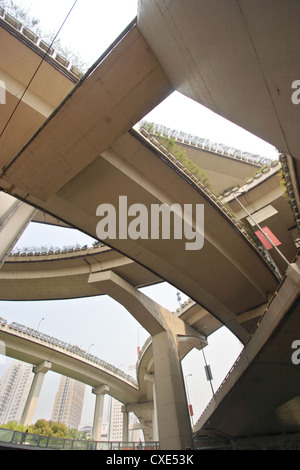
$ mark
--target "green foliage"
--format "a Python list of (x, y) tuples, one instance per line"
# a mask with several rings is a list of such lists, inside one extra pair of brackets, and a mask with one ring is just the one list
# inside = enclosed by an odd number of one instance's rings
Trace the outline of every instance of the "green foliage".
[(1, 428), (17, 431), (24, 432), (28, 432), (28, 434), (33, 434), (43, 436), (62, 438), (77, 439), (84, 440), (88, 440), (88, 433), (84, 432), (80, 432), (76, 429), (72, 429), (68, 428), (65, 424), (59, 422), (55, 422), (50, 420), (48, 421), (44, 419), (38, 419), (34, 425), (26, 426), (19, 424), (15, 421), (11, 421), (5, 424), (1, 424)]
[(288, 190), (286, 181), (283, 170), (281, 169), (278, 175), (280, 179), (280, 184), (284, 191), (284, 197), (287, 201), (290, 206), (291, 207), (292, 207), (290, 198)]
[[(57, 32), (49, 31), (51, 32), (42, 31), (39, 27), (40, 20), (32, 15), (32, 13), (29, 8), (25, 10), (25, 9), (18, 5), (12, 0), (0, 0), (0, 6), (9, 14), (19, 21), (28, 28), (39, 37), (43, 39), (47, 43), (51, 44)], [(56, 39), (53, 45), (56, 51), (60, 53), (64, 57), (73, 65), (79, 70), (83, 72), (87, 69), (88, 65), (75, 53), (67, 46), (61, 43), (61, 39)]]
[(206, 173), (202, 170), (191, 160), (186, 157), (185, 150), (172, 139), (163, 137), (161, 138), (163, 146), (183, 165), (197, 178), (207, 187), (209, 188), (210, 184)]
[(65, 424), (59, 422), (47, 421), (43, 419), (39, 419), (34, 425), (32, 429), (34, 434), (36, 434), (46, 436), (56, 437), (63, 438), (66, 436), (67, 432), (67, 428)]
[(5, 424), (1, 424), (1, 428), (7, 429), (10, 430), (18, 431), (22, 432), (26, 432), (27, 429), (29, 429), (27, 425), (27, 427), (23, 425), (19, 424), (15, 421), (11, 421)]
[[(187, 158), (184, 148), (176, 143), (174, 139), (162, 136), (160, 132), (155, 131), (155, 135), (165, 148), (183, 165), (198, 179), (208, 188), (212, 191), (208, 178), (207, 174), (202, 170), (191, 160)], [(153, 133), (154, 125), (156, 124), (146, 121), (142, 121), (142, 127), (150, 133)]]
[(90, 440), (90, 437), (88, 432), (84, 431), (79, 431), (76, 429), (67, 428), (67, 433), (65, 437), (69, 439), (84, 440)]

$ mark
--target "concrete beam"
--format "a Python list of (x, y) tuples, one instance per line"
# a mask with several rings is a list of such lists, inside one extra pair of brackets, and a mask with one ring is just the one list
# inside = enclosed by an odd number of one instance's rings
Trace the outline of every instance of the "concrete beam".
[(193, 342), (196, 338), (198, 348), (207, 344), (205, 337), (192, 327), (155, 302), (147, 296), (136, 289), (130, 284), (112, 271), (104, 271), (106, 272), (91, 273), (89, 277), (89, 283), (95, 283), (101, 291), (113, 298), (124, 306), (134, 317), (152, 336), (166, 330), (171, 330), (177, 335), (190, 337)]

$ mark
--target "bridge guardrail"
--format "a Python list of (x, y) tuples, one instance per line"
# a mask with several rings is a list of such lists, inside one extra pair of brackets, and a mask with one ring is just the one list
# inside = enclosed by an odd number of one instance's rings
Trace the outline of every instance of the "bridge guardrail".
[(0, 447), (4, 445), (13, 447), (34, 448), (38, 450), (46, 449), (59, 450), (115, 450), (113, 451), (122, 450), (159, 450), (159, 443), (155, 441), (151, 442), (124, 442), (102, 441), (81, 440), (69, 439), (45, 436), (38, 435), (2, 428), (0, 428)]

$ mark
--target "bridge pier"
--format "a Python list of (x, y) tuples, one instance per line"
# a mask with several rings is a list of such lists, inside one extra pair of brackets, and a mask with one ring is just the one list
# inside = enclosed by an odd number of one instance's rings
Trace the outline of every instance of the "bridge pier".
[(172, 331), (166, 331), (153, 336), (152, 342), (155, 378), (155, 390), (157, 398), (157, 415), (160, 440), (160, 445), (162, 449), (180, 449), (193, 448), (193, 443), (190, 420), (180, 359), (179, 359), (177, 338)]
[(159, 441), (158, 423), (157, 416), (157, 405), (156, 394), (155, 385), (154, 374), (145, 374), (144, 379), (151, 382), (152, 383), (153, 391), (153, 400), (152, 421), (152, 440), (155, 441)]
[(124, 442), (128, 442), (129, 437), (129, 413), (128, 413), (126, 405), (123, 405), (121, 409), (123, 416), (122, 436), (122, 441)]
[(101, 386), (94, 388), (92, 391), (96, 396), (93, 425), (92, 434), (92, 439), (95, 441), (100, 441), (101, 439), (101, 433), (103, 416), (104, 400), (104, 396), (108, 393), (109, 389), (110, 388), (106, 385), (101, 385)]
[(36, 212), (36, 209), (24, 203), (5, 193), (1, 192), (0, 195), (0, 269), (14, 246), (32, 219)]
[(161, 450), (179, 450), (193, 447), (192, 433), (179, 351), (179, 338), (185, 338), (190, 341), (192, 346), (200, 348), (207, 344), (205, 338), (192, 327), (142, 293), (111, 271), (91, 273), (88, 281), (99, 287), (100, 290), (122, 304), (150, 334), (152, 338), (156, 403), (160, 444)]
[(33, 380), (27, 399), (23, 412), (20, 423), (24, 425), (28, 425), (32, 424), (34, 414), (38, 400), (45, 375), (52, 366), (52, 362), (44, 361), (39, 364), (33, 368), (34, 376)]

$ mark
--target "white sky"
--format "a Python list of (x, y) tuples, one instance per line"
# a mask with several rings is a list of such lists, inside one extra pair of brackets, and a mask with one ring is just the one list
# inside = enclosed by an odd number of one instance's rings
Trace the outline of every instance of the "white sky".
[[(138, 339), (141, 347), (148, 335), (123, 307), (105, 296), (88, 299), (48, 302), (0, 302), (0, 316), (11, 322), (15, 321), (36, 328), (42, 319), (39, 330), (55, 337), (79, 346), (87, 350), (90, 346), (90, 352), (122, 369), (128, 373), (128, 366), (136, 363)], [(60, 34), (61, 41), (91, 65), (113, 41), (137, 14), (137, 0), (79, 0)], [(145, 118), (146, 119), (195, 135), (233, 146), (242, 150), (260, 154), (274, 160), (277, 156), (276, 151), (273, 147), (245, 131), (223, 119), (191, 100), (184, 97), (178, 93), (175, 93)], [(211, 366), (214, 378), (213, 385), (215, 390), (231, 366), (241, 349), (241, 344), (228, 332), (222, 329), (209, 338), (210, 345), (205, 350), (207, 361)], [(211, 397), (210, 385), (205, 378), (202, 353), (193, 350), (183, 362), (183, 376), (193, 375), (187, 379), (190, 397), (197, 419)], [(30, 9), (35, 17), (39, 17), (41, 21), (39, 26), (41, 30), (56, 32), (75, 0), (14, 0), (17, 4)], [(61, 246), (79, 242), (84, 244), (87, 237), (73, 230), (52, 229), (39, 224), (31, 224), (19, 241), (18, 246), (48, 245)], [(41, 417), (50, 419), (59, 377), (50, 372), (46, 377), (34, 420)], [(143, 290), (168, 309), (174, 311), (178, 305), (176, 299), (176, 289), (166, 284)], [(87, 388), (82, 424), (92, 424), (94, 397)], [(6, 358), (6, 364), (0, 366), (0, 378), (11, 361)]]

